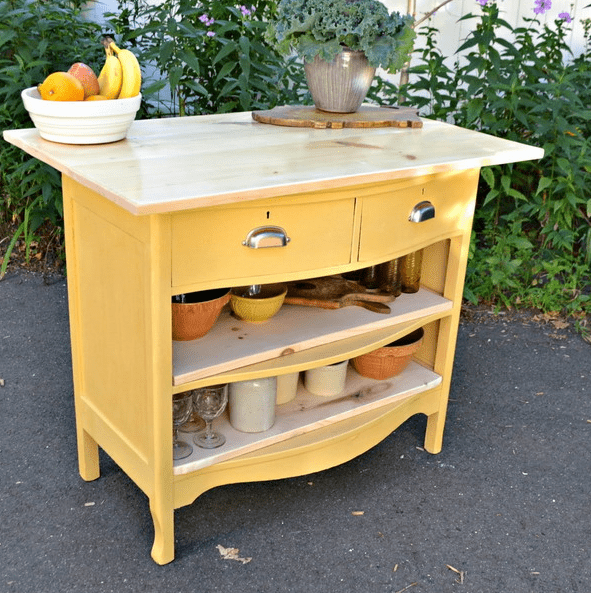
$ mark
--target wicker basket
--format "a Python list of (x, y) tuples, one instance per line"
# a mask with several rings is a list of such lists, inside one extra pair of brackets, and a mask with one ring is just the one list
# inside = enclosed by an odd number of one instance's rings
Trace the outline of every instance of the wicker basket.
[(390, 378), (402, 372), (408, 365), (421, 344), (424, 336), (424, 332), (423, 327), (390, 344), (363, 355), (353, 358), (351, 362), (356, 371), (362, 376), (374, 379), (381, 380)]

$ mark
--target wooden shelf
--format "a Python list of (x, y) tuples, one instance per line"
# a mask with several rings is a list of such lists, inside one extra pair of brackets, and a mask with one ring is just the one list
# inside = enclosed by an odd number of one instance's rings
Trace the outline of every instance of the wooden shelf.
[(418, 293), (402, 295), (390, 304), (391, 314), (379, 314), (354, 306), (332, 310), (290, 305), (284, 305), (277, 315), (264, 324), (252, 324), (238, 320), (225, 308), (213, 329), (201, 339), (187, 342), (173, 342), (173, 386), (179, 386), (201, 379), (247, 366), (349, 338), (433, 315), (442, 314), (452, 309), (452, 302), (438, 294), (423, 288)]
[(179, 433), (179, 438), (193, 445), (193, 452), (190, 457), (175, 462), (174, 475), (183, 475), (286, 440), (336, 422), (350, 418), (405, 399), (418, 393), (434, 388), (442, 382), (441, 376), (413, 361), (402, 373), (388, 380), (378, 381), (362, 377), (350, 365), (347, 372), (347, 384), (344, 392), (334, 397), (315, 396), (304, 388), (301, 376), (297, 395), (293, 401), (276, 407), (276, 422), (269, 430), (259, 433), (244, 433), (233, 428), (229, 421), (227, 411), (213, 423), (214, 429), (223, 433), (226, 438), (226, 444), (217, 449), (211, 450), (201, 449), (192, 443), (193, 433)]

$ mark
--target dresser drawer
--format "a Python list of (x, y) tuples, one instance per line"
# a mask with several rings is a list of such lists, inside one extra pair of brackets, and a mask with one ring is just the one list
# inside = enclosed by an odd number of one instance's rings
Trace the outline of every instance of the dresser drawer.
[[(291, 198), (248, 202), (238, 206), (205, 208), (172, 215), (172, 286), (176, 287), (230, 279), (235, 284), (237, 279), (261, 278), (265, 283), (266, 277), (309, 270), (319, 270), (350, 263), (351, 259), (355, 202), (353, 198), (312, 202), (302, 196), (302, 200)], [(285, 231), (286, 244), (282, 246), (281, 235)], [(250, 236), (250, 246), (244, 244)], [(270, 229), (268, 236), (264, 228)]]
[[(459, 232), (465, 232), (470, 230), (472, 222), (479, 170), (469, 170), (460, 172), (437, 174), (399, 182), (375, 195), (365, 196), (362, 200), (361, 230), (358, 260), (363, 262), (402, 255)], [(411, 215), (415, 209), (415, 219), (420, 220), (421, 204), (424, 220), (415, 222), (411, 221)]]

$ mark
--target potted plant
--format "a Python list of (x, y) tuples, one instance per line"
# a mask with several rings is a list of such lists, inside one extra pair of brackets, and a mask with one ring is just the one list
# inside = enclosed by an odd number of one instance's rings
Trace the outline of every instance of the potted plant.
[(316, 107), (324, 111), (353, 112), (359, 108), (370, 86), (377, 67), (381, 67), (391, 73), (399, 71), (407, 61), (413, 46), (415, 35), (412, 17), (395, 12), (389, 13), (385, 5), (378, 0), (280, 0), (275, 18), (268, 24), (267, 38), (280, 53), (287, 54), (294, 50), (303, 60), (308, 84)]

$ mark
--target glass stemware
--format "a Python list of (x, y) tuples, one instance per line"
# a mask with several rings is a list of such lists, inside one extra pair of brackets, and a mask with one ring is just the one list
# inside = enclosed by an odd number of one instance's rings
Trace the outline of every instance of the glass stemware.
[(199, 432), (205, 429), (205, 422), (199, 415), (196, 408), (196, 390), (191, 391), (192, 397), (191, 410), (191, 414), (187, 422), (184, 423), (179, 429), (180, 432), (186, 433)]
[(190, 417), (192, 409), (192, 392), (186, 392), (173, 395), (173, 460), (182, 459), (189, 456), (193, 450), (191, 446), (178, 439), (178, 433), (179, 427), (185, 423)]
[(205, 430), (194, 437), (194, 443), (200, 447), (210, 449), (218, 447), (224, 444), (226, 440), (224, 435), (213, 431), (212, 426), (212, 421), (223, 413), (228, 401), (228, 395), (227, 384), (219, 384), (197, 389), (195, 395), (195, 408), (200, 416), (205, 420), (206, 426)]

